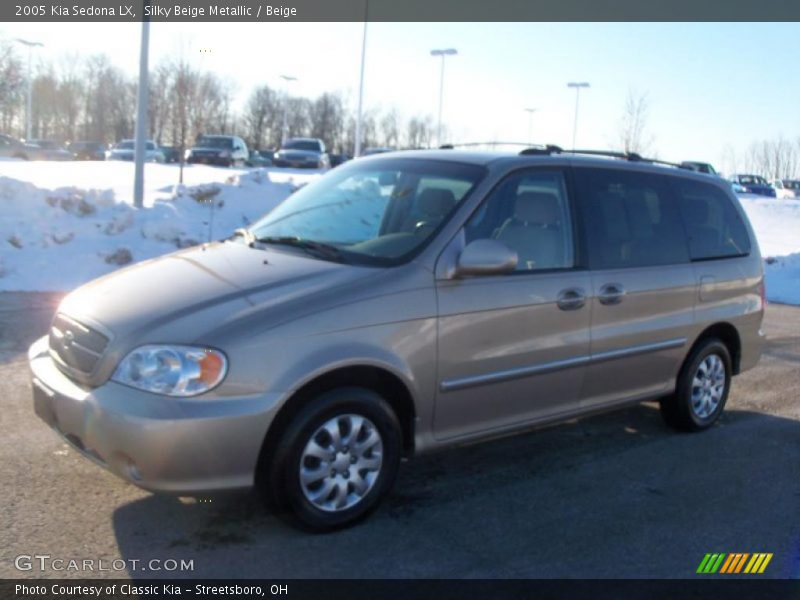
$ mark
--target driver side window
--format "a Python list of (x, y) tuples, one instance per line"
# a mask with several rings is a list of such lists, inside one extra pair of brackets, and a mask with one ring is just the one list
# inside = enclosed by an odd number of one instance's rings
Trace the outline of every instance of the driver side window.
[(517, 253), (518, 258), (517, 271), (526, 272), (540, 270), (570, 268), (574, 266), (573, 236), (564, 173), (556, 170), (530, 170), (511, 175), (494, 189), (465, 226), (466, 244), (478, 239), (494, 239), (504, 244)]

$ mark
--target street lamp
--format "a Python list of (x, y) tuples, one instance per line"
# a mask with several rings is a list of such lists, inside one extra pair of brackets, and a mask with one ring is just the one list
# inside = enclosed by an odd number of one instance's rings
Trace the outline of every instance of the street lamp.
[(528, 114), (528, 143), (532, 145), (533, 144), (532, 131), (532, 121), (533, 113), (537, 111), (537, 108), (523, 108)]
[(36, 47), (44, 47), (43, 43), (31, 41), (19, 38), (16, 38), (15, 41), (28, 47), (27, 81), (26, 127), (26, 141), (30, 140), (32, 136), (32, 49)]
[(296, 77), (288, 75), (280, 75), (280, 78), (286, 82), (287, 86), (286, 97), (286, 101), (284, 109), (282, 131), (282, 137), (281, 146), (286, 142), (288, 135), (288, 113), (289, 109), (288, 100), (289, 97), (288, 92), (288, 84), (292, 82), (296, 82), (298, 80)]
[(576, 91), (576, 95), (575, 112), (573, 128), (573, 139), (572, 148), (575, 149), (576, 143), (576, 137), (578, 117), (578, 110), (580, 90), (583, 88), (589, 88), (590, 84), (587, 82), (569, 82), (567, 85), (568, 88), (574, 88)]
[(143, 19), (142, 24), (140, 43), (140, 57), (135, 130), (134, 155), (134, 207), (143, 208), (144, 192), (144, 164), (146, 156), (147, 121), (149, 95), (148, 64), (149, 54), (149, 19)]
[(362, 143), (363, 116), (363, 102), (366, 49), (368, 16), (368, 0), (365, 0), (363, 34), (362, 41), (360, 71), (359, 88), (354, 149), (353, 156), (355, 158), (360, 156)]
[(457, 55), (457, 50), (453, 48), (449, 48), (445, 49), (434, 49), (430, 51), (431, 56), (441, 56), (440, 84), (439, 97), (438, 116), (437, 141), (438, 145), (442, 145), (442, 117), (443, 95), (444, 70), (445, 62), (445, 56)]

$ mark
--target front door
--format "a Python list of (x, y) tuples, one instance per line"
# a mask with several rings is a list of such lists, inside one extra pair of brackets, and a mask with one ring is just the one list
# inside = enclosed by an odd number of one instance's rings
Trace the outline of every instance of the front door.
[(565, 174), (561, 169), (526, 169), (510, 175), (491, 192), (460, 233), (464, 245), (478, 239), (495, 239), (518, 253), (517, 270), (508, 274), (438, 279), (438, 358), (439, 388), (435, 411), (435, 436), (440, 439), (456, 438), (486, 431), (500, 431), (577, 408), (589, 347), (591, 281), (588, 271), (576, 268), (573, 227)]

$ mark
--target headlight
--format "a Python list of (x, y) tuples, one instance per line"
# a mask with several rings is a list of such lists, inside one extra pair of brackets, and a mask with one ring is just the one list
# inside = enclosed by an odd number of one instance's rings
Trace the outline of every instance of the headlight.
[(227, 359), (223, 353), (214, 349), (186, 346), (146, 345), (135, 349), (122, 360), (113, 375), (112, 380), (128, 386), (159, 394), (184, 397), (198, 395), (215, 388), (223, 379), (227, 371)]

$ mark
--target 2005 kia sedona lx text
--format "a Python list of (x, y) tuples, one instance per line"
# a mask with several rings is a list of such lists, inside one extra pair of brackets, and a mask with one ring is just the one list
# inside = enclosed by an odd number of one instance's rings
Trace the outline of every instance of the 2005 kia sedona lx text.
[(350, 162), (293, 194), (253, 226), (226, 239), (134, 265), (80, 287), (62, 301), (48, 335), (34, 343), (29, 353), (36, 413), (81, 452), (128, 481), (148, 490), (188, 494), (257, 486), (275, 509), (309, 530), (326, 530), (348, 525), (368, 513), (391, 488), (401, 457), (657, 398), (665, 421), (678, 429), (708, 429), (723, 411), (733, 376), (755, 365), (761, 352), (764, 291), (762, 263), (753, 233), (737, 199), (722, 179), (645, 161), (634, 155), (615, 159), (569, 154), (548, 147), (510, 156), (449, 150), (390, 153)]

